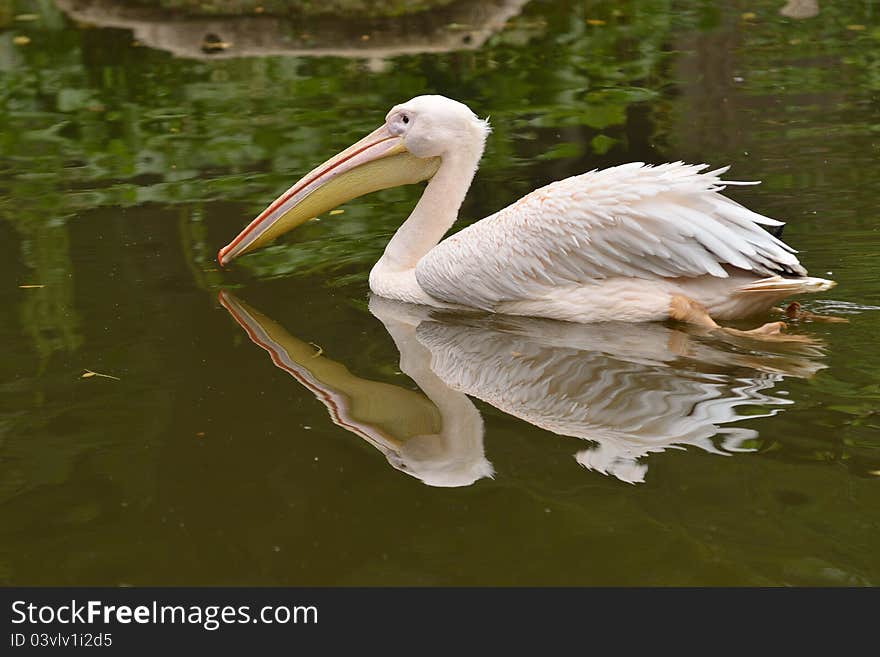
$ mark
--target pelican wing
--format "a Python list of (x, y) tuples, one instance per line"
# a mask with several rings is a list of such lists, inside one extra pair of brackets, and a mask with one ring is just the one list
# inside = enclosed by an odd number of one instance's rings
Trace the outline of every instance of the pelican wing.
[(679, 162), (655, 166), (633, 163), (571, 177), (532, 192), (518, 202), (444, 240), (419, 261), (415, 272), (419, 284), (427, 293), (439, 300), (492, 310), (498, 303), (523, 299), (525, 292), (539, 286), (579, 286), (618, 276), (648, 279), (704, 276), (729, 277), (725, 264), (763, 276), (806, 274), (791, 248), (760, 226), (781, 226), (780, 222), (751, 211), (718, 193), (728, 184), (748, 184), (721, 180), (727, 167), (702, 174), (707, 165), (687, 165)]

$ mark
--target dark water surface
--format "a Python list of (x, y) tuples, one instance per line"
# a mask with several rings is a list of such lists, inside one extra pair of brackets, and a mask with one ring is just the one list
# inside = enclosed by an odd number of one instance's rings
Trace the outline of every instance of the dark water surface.
[[(72, 21), (50, 2), (0, 0), (0, 230), (3, 357), (0, 383), (0, 584), (880, 584), (880, 209), (880, 5), (867, 1), (809, 2), (527, 2), (477, 49), (361, 59), (307, 56), (179, 58), (135, 40), (131, 31)], [(420, 193), (414, 186), (359, 199), (220, 273), (212, 257), (257, 212), (302, 173), (377, 126), (391, 105), (429, 91), (466, 101), (495, 128), (463, 212), (466, 222), (485, 216), (543, 183), (598, 167), (636, 160), (733, 164), (732, 178), (764, 182), (729, 194), (760, 212), (788, 221), (785, 236), (813, 274), (838, 280), (838, 288), (805, 302), (808, 309), (846, 315), (849, 324), (805, 323), (792, 328), (825, 345), (799, 348), (719, 340), (679, 325), (577, 326), (510, 318), (441, 316), (368, 298), (368, 270)], [(309, 26), (289, 27), (302, 42)]]

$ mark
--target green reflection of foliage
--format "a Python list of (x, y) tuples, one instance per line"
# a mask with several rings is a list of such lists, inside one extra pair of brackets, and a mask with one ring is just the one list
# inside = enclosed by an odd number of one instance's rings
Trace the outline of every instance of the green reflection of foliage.
[[(372, 72), (361, 62), (340, 59), (276, 58), (192, 62), (134, 46), (128, 32), (47, 30), (48, 18), (26, 26), (32, 42), (26, 49), (12, 44), (11, 33), (0, 34), (0, 61), (5, 73), (0, 88), (0, 180), (14, 181), (35, 176), (62, 195), (56, 215), (68, 215), (96, 207), (191, 203), (220, 200), (246, 203), (243, 219), (256, 212), (296, 175), (374, 127), (390, 105), (422, 92), (450, 92), (494, 119), (495, 132), (483, 167), (487, 174), (512, 166), (533, 166), (536, 157), (571, 159), (585, 152), (606, 153), (620, 137), (602, 134), (626, 123), (628, 106), (657, 96), (645, 83), (655, 77), (672, 21), (668, 1), (567, 3), (568, 11), (549, 10), (538, 3), (514, 20), (481, 51), (448, 56), (413, 56), (396, 59), (384, 71)], [(381, 218), (353, 211), (321, 235), (345, 257), (327, 260), (322, 249), (271, 249), (244, 261), (254, 275), (276, 275), (357, 261), (361, 266), (371, 260), (414, 196), (411, 190), (377, 196), (386, 209)], [(41, 216), (32, 199), (11, 184), (1, 216)], [(546, 130), (572, 129), (546, 152), (535, 152), (537, 135)], [(201, 255), (215, 252), (217, 247), (193, 246)], [(509, 196), (527, 191), (524, 187), (511, 190)]]
[(17, 281), (18, 285), (39, 286), (27, 290), (20, 307), (21, 324), (34, 345), (43, 368), (51, 355), (57, 351), (74, 351), (82, 344), (79, 326), (80, 322), (75, 307), (73, 289), (73, 274), (66, 217), (56, 214), (62, 203), (59, 194), (44, 194), (38, 180), (25, 179), (14, 181), (11, 192), (32, 198), (33, 204), (27, 211), (16, 212), (8, 198), (0, 197), (0, 216), (8, 214), (8, 219), (20, 236), (23, 263), (32, 271), (30, 279)]
[(79, 319), (74, 307), (72, 273), (67, 232), (63, 225), (44, 225), (30, 225), (32, 232), (21, 231), (26, 255), (26, 264), (32, 268), (42, 288), (32, 290), (21, 306), (21, 323), (32, 340), (43, 363), (57, 350), (75, 351), (83, 341), (79, 331)]
[[(875, 109), (880, 69), (880, 33), (870, 2), (820, 2), (819, 15), (799, 21), (779, 15), (778, 3), (760, 2), (751, 7), (753, 17), (747, 20), (732, 12), (722, 17), (713, 33), (685, 45), (695, 49), (681, 59), (688, 78), (674, 120), (664, 128), (674, 133), (673, 145), (687, 153), (709, 149), (718, 156), (721, 163), (742, 161), (746, 157), (763, 164), (769, 174), (763, 176), (762, 195), (774, 190), (810, 189), (817, 182), (840, 180), (833, 187), (847, 185), (854, 176), (868, 180), (875, 155), (859, 163), (852, 159), (868, 152), (855, 145), (875, 138), (880, 130)], [(872, 207), (851, 208), (873, 223)], [(794, 170), (788, 163), (792, 152), (798, 152), (801, 171)], [(806, 171), (825, 170), (822, 181), (808, 180)], [(837, 144), (851, 144), (853, 148), (827, 148), (832, 139)], [(770, 103), (785, 111), (768, 113), (766, 109)], [(723, 56), (735, 46), (737, 57)]]

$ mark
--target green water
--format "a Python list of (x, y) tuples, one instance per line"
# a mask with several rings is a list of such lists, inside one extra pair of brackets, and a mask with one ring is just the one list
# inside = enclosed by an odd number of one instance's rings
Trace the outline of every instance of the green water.
[[(880, 6), (870, 1), (819, 2), (819, 15), (796, 20), (779, 14), (784, 2), (529, 2), (479, 49), (367, 59), (298, 56), (186, 59), (134, 41), (132, 32), (71, 21), (49, 1), (0, 0), (0, 233), (3, 354), (0, 382), (0, 584), (395, 584), (860, 585), (880, 583), (880, 283)], [(591, 169), (636, 160), (733, 164), (732, 177), (764, 183), (729, 193), (755, 210), (788, 221), (785, 235), (812, 274), (837, 279), (838, 287), (805, 303), (810, 310), (847, 316), (849, 324), (804, 323), (791, 328), (822, 343), (810, 349), (725, 341), (674, 325), (580, 327), (500, 318), (433, 316), (368, 298), (367, 271), (420, 193), (417, 187), (390, 190), (355, 201), (220, 272), (212, 258), (252, 217), (302, 173), (377, 126), (393, 104), (428, 91), (456, 97), (493, 122), (487, 152), (461, 215), (469, 221), (486, 216), (541, 184)]]

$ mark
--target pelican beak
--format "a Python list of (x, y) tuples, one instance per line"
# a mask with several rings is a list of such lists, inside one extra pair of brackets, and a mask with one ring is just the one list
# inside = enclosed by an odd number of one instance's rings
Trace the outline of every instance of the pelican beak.
[(234, 239), (218, 252), (218, 261), (222, 267), (240, 256), (264, 245), (306, 221), (357, 197), (386, 188), (419, 182), (431, 178), (439, 167), (440, 158), (418, 158), (408, 151), (400, 137), (392, 134), (386, 126), (382, 126), (356, 143), (325, 162), (310, 172), (280, 196), (259, 215)]

